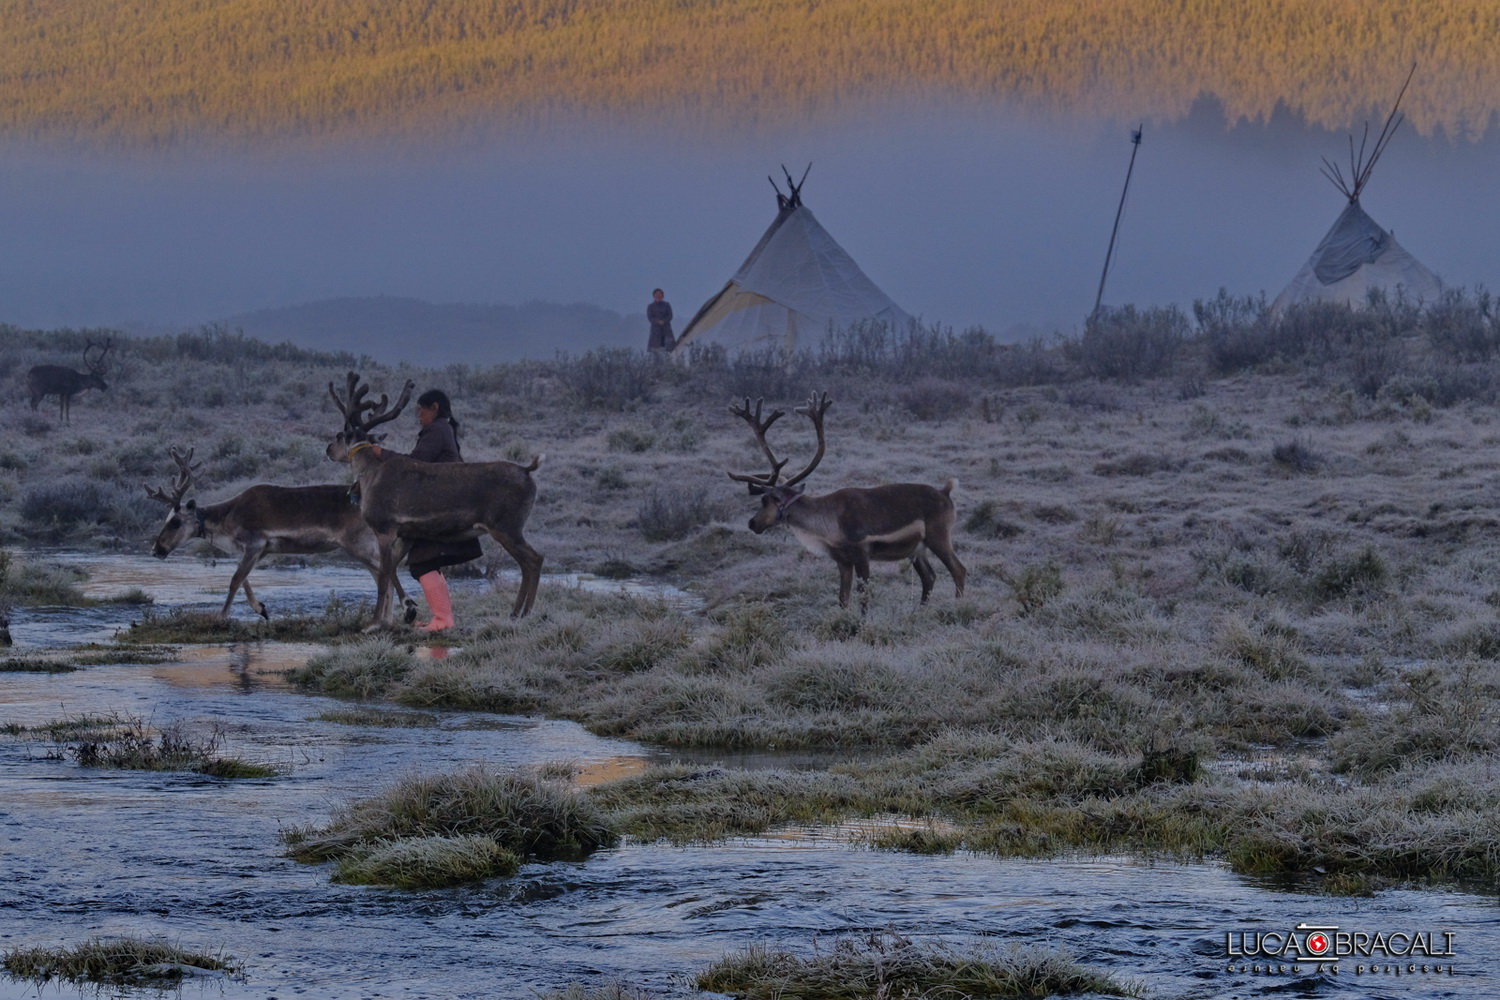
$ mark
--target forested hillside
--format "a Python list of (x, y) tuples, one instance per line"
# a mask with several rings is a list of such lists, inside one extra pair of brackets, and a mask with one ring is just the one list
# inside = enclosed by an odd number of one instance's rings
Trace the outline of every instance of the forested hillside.
[(1281, 103), (1319, 124), (1340, 129), (1387, 104), (1413, 60), (1421, 66), (1403, 107), (1419, 131), (1478, 132), (1493, 122), (1500, 102), (1500, 6), (1490, 0), (1015, 0), (430, 0), (306, 0), (293, 5), (277, 0), (0, 0), (0, 135), (160, 144), (191, 137), (223, 139), (441, 131), (462, 124), (521, 125), (561, 112), (606, 116), (634, 115), (743, 129), (895, 98), (1001, 99), (1095, 114), (1176, 117), (1204, 92), (1219, 96), (1231, 117), (1261, 118)]

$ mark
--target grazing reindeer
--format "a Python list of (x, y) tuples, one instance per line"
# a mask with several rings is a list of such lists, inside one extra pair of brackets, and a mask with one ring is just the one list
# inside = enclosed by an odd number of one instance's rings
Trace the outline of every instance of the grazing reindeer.
[(387, 624), (390, 616), (389, 585), (395, 581), (396, 569), (415, 538), (453, 539), (478, 537), (487, 531), (517, 562), (523, 578), (512, 611), (512, 617), (523, 617), (531, 610), (539, 586), (543, 557), (525, 541), (522, 529), (534, 503), (536, 487), (531, 474), (541, 465), (541, 455), (525, 467), (506, 461), (474, 463), (426, 463), (400, 455), (377, 455), (373, 446), (379, 438), (370, 432), (376, 427), (397, 417), (408, 403), (415, 384), (408, 381), (392, 408), (383, 394), (378, 403), (364, 399), (369, 387), (350, 371), (345, 399), (341, 398), (330, 381), (329, 392), (344, 417), (344, 427), (326, 448), (329, 459), (350, 462), (357, 476), (361, 511), (380, 545), (380, 567), (375, 624)]
[(859, 577), (862, 613), (867, 610), (870, 561), (895, 561), (910, 558), (922, 585), (921, 602), (926, 604), (937, 576), (921, 549), (924, 545), (945, 565), (955, 584), (956, 596), (963, 595), (966, 572), (951, 543), (955, 509), (950, 494), (955, 484), (951, 478), (941, 490), (924, 484), (903, 483), (864, 488), (846, 488), (821, 496), (807, 496), (798, 484), (816, 469), (825, 454), (824, 416), (831, 403), (826, 394), (812, 394), (807, 405), (796, 409), (813, 421), (817, 437), (817, 452), (803, 470), (782, 483), (779, 478), (787, 460), (777, 460), (766, 439), (766, 432), (785, 412), (777, 409), (761, 420), (762, 401), (758, 400), (752, 412), (748, 396), (742, 405), (730, 405), (731, 412), (747, 421), (772, 467), (766, 474), (729, 474), (730, 478), (748, 484), (749, 493), (762, 497), (761, 509), (748, 524), (757, 535), (784, 523), (807, 550), (833, 558), (840, 570), (839, 604), (847, 608), (854, 576)]
[[(192, 449), (185, 456), (174, 447), (170, 451), (179, 471), (170, 489), (144, 487), (148, 496), (169, 506), (171, 511), (153, 545), (153, 554), (162, 560), (185, 541), (203, 537), (218, 551), (242, 555), (220, 615), (226, 617), (241, 586), (252, 610), (269, 620), (268, 609), (254, 594), (247, 576), (263, 557), (273, 554), (313, 554), (340, 549), (370, 570), (378, 585), (379, 549), (373, 533), (349, 498), (349, 486), (339, 484), (298, 487), (255, 485), (227, 501), (200, 507), (192, 500), (181, 504), (199, 466), (192, 463)], [(397, 593), (406, 606), (406, 622), (414, 620), (417, 610), (415, 602), (407, 598), (397, 583)]]
[[(112, 339), (107, 339), (101, 346), (92, 340), (88, 341), (83, 353), (87, 372), (80, 372), (65, 366), (55, 365), (38, 365), (30, 368), (26, 379), (29, 392), (31, 409), (35, 411), (44, 397), (55, 394), (60, 400), (60, 419), (70, 424), (70, 404), (73, 396), (94, 387), (104, 392), (108, 387), (104, 380), (104, 360), (112, 346)], [(101, 348), (99, 355), (91, 361), (88, 352), (96, 347)]]

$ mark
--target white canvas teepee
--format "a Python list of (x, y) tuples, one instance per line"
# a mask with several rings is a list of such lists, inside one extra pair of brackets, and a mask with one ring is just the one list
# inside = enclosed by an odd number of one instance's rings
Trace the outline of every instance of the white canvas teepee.
[(1393, 294), (1399, 289), (1407, 298), (1433, 302), (1443, 288), (1440, 279), (1398, 243), (1393, 234), (1380, 227), (1363, 209), (1357, 199), (1352, 199), (1306, 263), (1273, 303), (1273, 314), (1278, 314), (1291, 304), (1315, 301), (1334, 301), (1357, 307), (1365, 304), (1369, 291), (1379, 289)]
[(778, 215), (726, 286), (704, 304), (680, 334), (675, 354), (685, 354), (690, 344), (720, 345), (732, 352), (769, 347), (790, 351), (819, 339), (830, 326), (843, 327), (873, 319), (904, 327), (912, 318), (874, 284), (804, 206), (800, 196), (802, 182), (793, 184), (788, 174), (789, 197), (777, 190)]
[(1392, 234), (1381, 227), (1361, 207), (1359, 199), (1376, 163), (1402, 120), (1396, 109), (1406, 88), (1405, 84), (1367, 160), (1363, 140), (1357, 155), (1350, 137), (1351, 180), (1346, 180), (1338, 166), (1325, 158), (1323, 172), (1348, 199), (1347, 205), (1307, 262), (1272, 304), (1272, 315), (1278, 315), (1290, 305), (1316, 301), (1334, 301), (1357, 307), (1364, 305), (1371, 290), (1405, 294), (1406, 298), (1432, 302), (1442, 290), (1441, 280), (1400, 245)]

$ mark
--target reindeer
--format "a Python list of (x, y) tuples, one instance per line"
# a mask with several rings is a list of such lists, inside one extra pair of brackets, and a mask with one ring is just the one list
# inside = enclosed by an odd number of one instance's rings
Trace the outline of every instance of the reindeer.
[(536, 488), (532, 475), (543, 459), (538, 455), (527, 467), (504, 461), (473, 463), (425, 463), (400, 455), (377, 455), (373, 446), (384, 436), (371, 434), (374, 428), (396, 418), (407, 404), (416, 385), (408, 380), (392, 408), (383, 394), (378, 403), (365, 399), (369, 387), (350, 371), (345, 398), (341, 398), (330, 381), (329, 392), (344, 418), (344, 427), (326, 448), (329, 459), (350, 462), (357, 476), (361, 512), (378, 541), (380, 553), (379, 591), (374, 625), (387, 624), (390, 616), (389, 588), (413, 538), (474, 538), (487, 531), (517, 562), (523, 578), (510, 615), (522, 618), (531, 611), (539, 585), (543, 557), (526, 542), (522, 529), (534, 503)]
[(950, 541), (956, 513), (950, 494), (956, 482), (950, 478), (941, 490), (924, 484), (902, 483), (865, 488), (845, 488), (820, 496), (808, 496), (798, 484), (815, 470), (825, 454), (824, 416), (831, 403), (826, 393), (814, 394), (796, 411), (809, 417), (816, 429), (817, 449), (810, 463), (799, 473), (780, 483), (787, 459), (778, 460), (767, 441), (766, 432), (785, 412), (778, 409), (762, 420), (762, 400), (757, 400), (752, 412), (748, 396), (742, 405), (730, 405), (730, 411), (748, 422), (771, 467), (769, 474), (727, 473), (732, 480), (747, 483), (750, 494), (761, 496), (761, 507), (748, 525), (757, 535), (784, 523), (808, 551), (832, 558), (840, 569), (839, 604), (847, 608), (854, 576), (860, 580), (861, 612), (867, 612), (870, 561), (897, 561), (910, 558), (921, 583), (921, 603), (925, 604), (935, 584), (936, 574), (921, 549), (924, 545), (944, 564), (954, 581), (956, 597), (963, 595), (966, 573)]
[[(323, 553), (339, 548), (366, 567), (379, 584), (379, 548), (373, 533), (349, 498), (349, 486), (340, 484), (293, 487), (255, 485), (226, 501), (201, 507), (193, 500), (181, 504), (201, 463), (192, 464), (192, 448), (184, 455), (174, 447), (169, 451), (179, 470), (170, 490), (143, 485), (148, 497), (168, 505), (171, 510), (153, 545), (153, 554), (162, 560), (187, 540), (202, 538), (218, 551), (242, 555), (219, 616), (226, 617), (241, 586), (251, 608), (265, 619), (270, 619), (266, 605), (255, 597), (247, 575), (266, 555)], [(406, 597), (398, 582), (395, 590), (405, 606), (405, 619), (409, 624), (417, 614), (416, 602)]]
[[(104, 392), (108, 387), (104, 380), (104, 360), (112, 346), (112, 338), (107, 338), (102, 345), (95, 343), (92, 339), (88, 340), (83, 354), (87, 372), (80, 372), (66, 366), (54, 365), (38, 365), (31, 368), (26, 377), (30, 398), (31, 409), (35, 411), (44, 397), (55, 394), (60, 399), (60, 419), (70, 424), (70, 404), (73, 396), (94, 387)], [(102, 349), (94, 360), (89, 360), (89, 351), (97, 347)]]

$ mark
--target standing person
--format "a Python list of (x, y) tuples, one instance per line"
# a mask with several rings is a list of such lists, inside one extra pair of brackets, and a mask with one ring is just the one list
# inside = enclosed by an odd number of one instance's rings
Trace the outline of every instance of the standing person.
[[(425, 631), (440, 631), (454, 627), (449, 589), (440, 568), (470, 561), (482, 557), (482, 550), (477, 538), (440, 540), (419, 538), (412, 541), (407, 560), (408, 571), (421, 587), (432, 614), (432, 620), (419, 627)], [(439, 463), (463, 461), (457, 440), (458, 422), (452, 415), (451, 402), (443, 391), (432, 389), (418, 397), (416, 412), (420, 428), (416, 444), (408, 456), (418, 461)], [(385, 450), (376, 445), (375, 453), (381, 457)]]
[(670, 304), (665, 301), (663, 289), (658, 288), (653, 291), (653, 300), (648, 306), (646, 312), (651, 327), (648, 342), (648, 352), (671, 352), (675, 346), (675, 340), (671, 325), (673, 314)]

